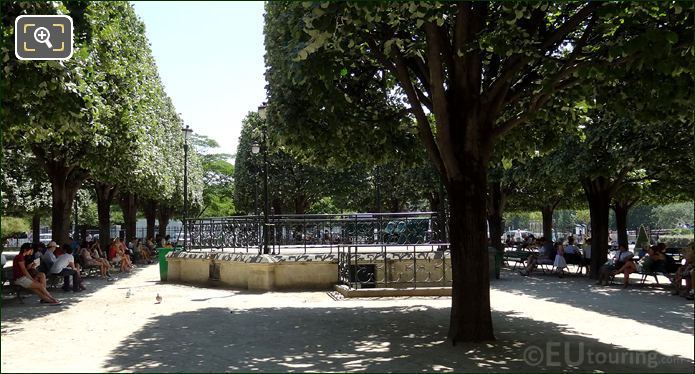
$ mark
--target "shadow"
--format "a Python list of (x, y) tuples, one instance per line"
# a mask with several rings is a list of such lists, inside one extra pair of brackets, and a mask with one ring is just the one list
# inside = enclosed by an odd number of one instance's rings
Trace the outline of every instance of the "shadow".
[[(417, 305), (408, 307), (324, 308), (264, 308), (245, 310), (231, 310), (223, 308), (209, 308), (153, 318), (142, 328), (123, 341), (108, 356), (104, 369), (108, 371), (161, 372), (280, 372), (297, 371), (323, 372), (327, 371), (408, 372), (460, 371), (473, 372), (524, 372), (585, 371), (645, 372), (657, 370), (661, 372), (692, 372), (693, 361), (676, 356), (666, 356), (653, 352), (630, 351), (576, 334), (560, 325), (497, 313), (493, 313), (497, 341), (488, 343), (451, 345), (446, 336), (449, 317), (449, 308), (435, 308)], [(545, 349), (550, 341), (567, 349), (569, 356), (539, 358), (528, 354), (529, 350)], [(619, 362), (597, 364), (585, 356), (588, 351), (619, 354)], [(629, 361), (630, 355), (645, 356), (642, 362)]]
[(633, 274), (630, 286), (626, 289), (622, 289), (622, 277), (616, 277), (615, 285), (605, 286), (595, 285), (595, 281), (585, 276), (576, 276), (560, 278), (556, 275), (536, 273), (526, 277), (514, 272), (503, 272), (503, 279), (491, 282), (491, 288), (520, 295), (528, 295), (540, 300), (550, 301), (621, 318), (628, 319), (662, 328), (689, 334), (693, 334), (693, 303), (681, 297), (670, 295), (670, 290), (650, 285), (639, 286)]
[(202, 298), (194, 299), (189, 300), (199, 302), (204, 301), (208, 301), (212, 299), (216, 299), (229, 298), (235, 296), (235, 293), (233, 293), (228, 295), (222, 296), (218, 296)]

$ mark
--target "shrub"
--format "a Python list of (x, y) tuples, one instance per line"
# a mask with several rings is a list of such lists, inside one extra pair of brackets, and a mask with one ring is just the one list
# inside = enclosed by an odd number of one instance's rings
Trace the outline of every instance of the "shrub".
[(0, 238), (5, 239), (14, 235), (24, 233), (30, 231), (30, 226), (27, 220), (16, 217), (12, 217), (5, 216), (1, 217), (0, 230)]

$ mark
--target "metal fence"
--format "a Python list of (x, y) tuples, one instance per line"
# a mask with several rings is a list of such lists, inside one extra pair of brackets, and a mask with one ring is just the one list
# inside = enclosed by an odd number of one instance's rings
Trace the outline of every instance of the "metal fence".
[[(414, 213), (368, 213), (346, 214), (294, 215), (277, 215), (269, 217), (267, 226), (270, 248), (275, 255), (290, 249), (294, 253), (302, 252), (305, 254), (313, 249), (328, 250), (331, 254), (337, 246), (352, 245), (397, 245), (442, 243), (446, 242), (445, 226), (433, 212), (416, 212)], [(189, 239), (186, 247), (190, 250), (211, 249), (226, 251), (252, 253), (261, 249), (264, 225), (262, 216), (238, 216), (234, 217), (193, 219), (186, 221)]]
[(452, 272), (449, 245), (445, 243), (438, 244), (418, 244), (401, 246), (389, 245), (350, 245), (338, 247), (338, 273), (340, 283), (354, 289), (361, 288), (402, 288), (407, 287), (411, 288), (441, 286), (452, 286)]

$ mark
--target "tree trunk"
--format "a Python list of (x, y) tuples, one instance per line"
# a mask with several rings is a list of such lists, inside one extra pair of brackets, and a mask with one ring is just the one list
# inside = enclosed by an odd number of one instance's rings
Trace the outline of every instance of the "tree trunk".
[(39, 243), (40, 239), (40, 217), (41, 217), (39, 212), (38, 210), (33, 213), (32, 220), (32, 243), (36, 245), (37, 244)]
[(630, 206), (630, 205), (624, 202), (620, 201), (616, 201), (613, 207), (615, 213), (617, 230), (618, 237), (618, 241), (619, 245), (623, 245), (628, 248), (627, 220), (627, 216)]
[(590, 278), (597, 278), (601, 267), (607, 261), (608, 247), (608, 232), (609, 214), (611, 195), (607, 181), (602, 176), (594, 180), (584, 180), (582, 184), (589, 204), (592, 236), (591, 249), (591, 259)]
[(553, 217), (554, 207), (550, 205), (544, 205), (541, 210), (542, 214), (543, 235), (546, 240), (552, 240), (552, 223)]
[(271, 209), (273, 210), (268, 212), (268, 215), (282, 215), (282, 202), (279, 198), (274, 198), (271, 205), (273, 209)]
[(134, 193), (129, 192), (121, 194), (119, 201), (119, 204), (123, 212), (124, 221), (126, 234), (125, 239), (128, 242), (137, 236), (136, 234), (137, 208), (137, 199)]
[[(173, 210), (172, 208), (161, 204), (158, 210), (159, 222), (158, 235), (163, 239), (166, 235), (166, 230), (172, 214)], [(159, 246), (161, 243), (155, 243)]]
[[(64, 175), (55, 179), (51, 178), (52, 192), (52, 221), (51, 225), (53, 238), (59, 245), (67, 242), (71, 223), (70, 219), (71, 215), (72, 205), (78, 189), (81, 184), (81, 180), (78, 184), (67, 182), (68, 175)], [(59, 174), (57, 172), (53, 174)]]
[(145, 239), (151, 238), (154, 239), (155, 226), (156, 222), (157, 206), (157, 201), (149, 199), (143, 204), (143, 211), (147, 222), (146, 235)]
[[(490, 235), (490, 242), (491, 246), (495, 247), (498, 253), (498, 258), (500, 263), (496, 264), (498, 269), (501, 268), (501, 259), (502, 261), (505, 246), (502, 241), (502, 237), (504, 230), (503, 214), (506, 203), (507, 196), (499, 181), (489, 183), (488, 201), (487, 208), (488, 215), (487, 216)], [(496, 273), (496, 278), (499, 279), (499, 273)]]
[(449, 337), (454, 344), (465, 341), (473, 341), (477, 342), (494, 340), (490, 306), (488, 259), (486, 240), (486, 199), (487, 187), (486, 164), (467, 159), (460, 163), (461, 180), (447, 180), (447, 188), (450, 211), (449, 231), (452, 261), (452, 305), (450, 319)]
[(111, 227), (110, 212), (111, 205), (116, 192), (116, 187), (105, 183), (95, 182), (94, 185), (96, 194), (98, 215), (99, 233), (99, 241), (102, 249), (106, 249), (110, 244)]
[(67, 241), (70, 224), (70, 220), (72, 205), (73, 201), (78, 190), (88, 175), (85, 170), (76, 165), (68, 166), (66, 160), (62, 159), (54, 159), (47, 156), (43, 148), (36, 146), (32, 150), (37, 159), (46, 172), (52, 188), (52, 218), (51, 225), (53, 238), (59, 245)]
[(295, 198), (295, 214), (305, 214), (306, 210), (308, 207), (308, 200), (306, 196), (302, 194), (298, 194)]

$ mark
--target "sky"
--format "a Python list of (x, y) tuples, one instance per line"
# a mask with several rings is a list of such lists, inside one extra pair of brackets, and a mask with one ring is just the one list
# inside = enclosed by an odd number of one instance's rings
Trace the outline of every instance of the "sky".
[(197, 134), (206, 135), (216, 140), (221, 146), (215, 152), (235, 154), (242, 121), (249, 111), (255, 111), (265, 99), (263, 24), (263, 2), (212, 2), (192, 1), (176, 2), (132, 1), (136, 13), (145, 24), (148, 39), (167, 93), (184, 120)]

